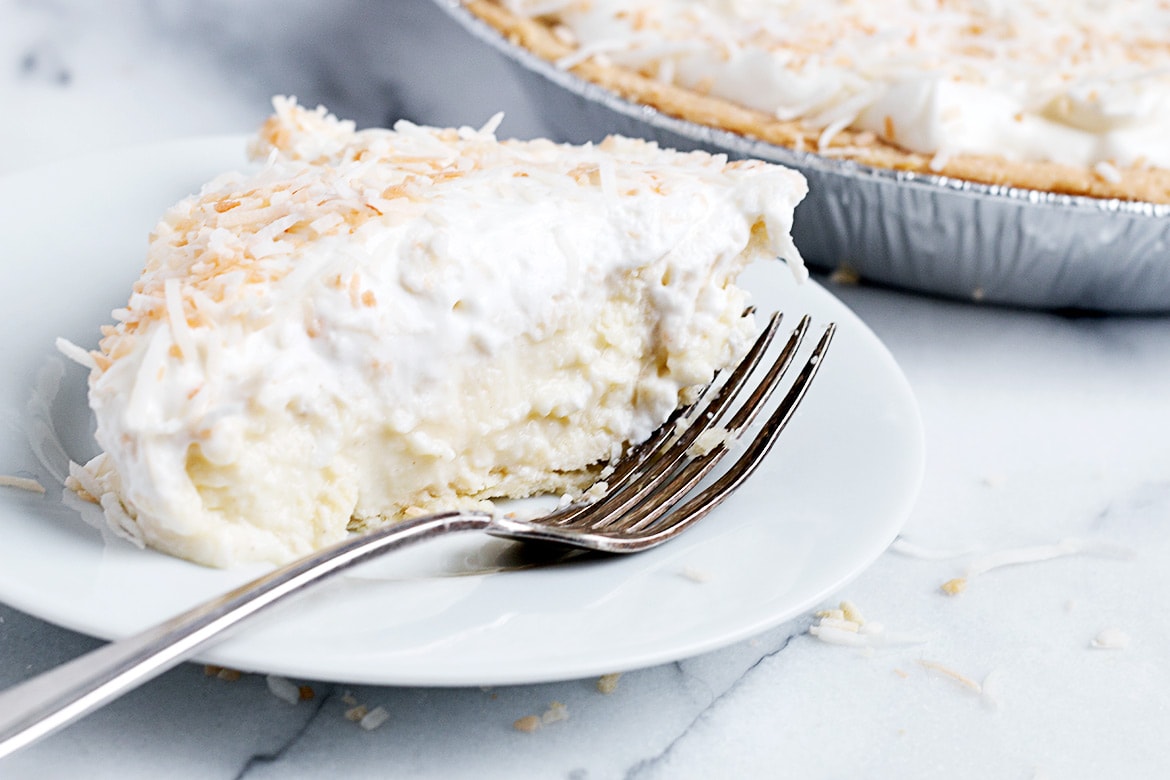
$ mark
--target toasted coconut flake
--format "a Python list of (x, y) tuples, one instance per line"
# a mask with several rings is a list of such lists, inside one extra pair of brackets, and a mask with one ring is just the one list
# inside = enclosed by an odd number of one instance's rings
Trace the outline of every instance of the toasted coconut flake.
[(36, 479), (17, 476), (0, 474), (0, 487), (9, 487), (39, 494), (45, 494), (46, 488)]
[(940, 586), (940, 590), (945, 594), (951, 596), (957, 595), (966, 590), (968, 583), (967, 579), (962, 577), (956, 577), (945, 582)]
[(820, 610), (816, 613), (817, 621), (808, 630), (809, 634), (824, 643), (869, 649), (884, 646), (922, 644), (928, 641), (926, 637), (886, 631), (884, 624), (865, 620), (856, 605), (848, 601), (842, 601), (837, 609)]
[(918, 664), (930, 672), (943, 676), (956, 682), (965, 688), (976, 693), (982, 693), (982, 688), (981, 684), (967, 676), (940, 663), (933, 661), (923, 659), (919, 659)]
[(599, 692), (604, 694), (609, 695), (615, 692), (618, 686), (619, 681), (621, 677), (621, 673), (611, 673), (600, 676), (597, 681), (596, 687)]
[(517, 719), (513, 724), (513, 728), (518, 731), (529, 733), (535, 732), (541, 727), (542, 723), (541, 718), (535, 715), (529, 715)]

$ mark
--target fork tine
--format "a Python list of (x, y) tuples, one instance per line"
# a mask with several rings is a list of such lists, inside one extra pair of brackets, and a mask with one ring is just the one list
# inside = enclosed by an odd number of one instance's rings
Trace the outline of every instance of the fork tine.
[[(707, 461), (715, 461), (729, 453), (728, 441), (721, 441), (705, 455), (690, 459), (679, 468), (675, 464), (667, 470), (668, 484), (649, 497), (639, 489), (644, 475), (632, 474), (633, 483), (595, 503), (568, 509), (571, 525), (558, 525), (549, 521), (560, 517), (558, 512), (529, 520), (495, 517), (488, 533), (512, 539), (537, 540), (613, 553), (633, 553), (658, 545), (682, 532), (705, 516), (733, 492), (755, 471), (776, 442), (807, 392), (838, 327), (830, 323), (795, 380), (760, 431), (723, 474), (689, 500), (688, 494), (706, 473)], [(768, 399), (770, 391), (752, 393), (752, 399), (761, 394), (761, 400), (751, 410), (739, 406), (731, 421), (748, 423), (758, 407)], [(775, 385), (782, 373), (776, 366), (791, 363), (792, 355), (781, 355), (768, 372), (769, 383)], [(668, 460), (667, 455), (676, 442), (666, 445), (665, 453), (653, 455), (654, 460)], [(701, 418), (704, 430), (710, 423), (704, 408)], [(607, 502), (611, 503), (600, 516), (597, 507)], [(692, 479), (701, 469), (702, 475)]]
[[(836, 329), (835, 324), (830, 323), (794, 383), (756, 437), (725, 474), (695, 497), (668, 513), (658, 523), (629, 530), (637, 532), (642, 547), (655, 545), (660, 537), (673, 536), (703, 517), (732, 493), (753, 473), (772, 448), (806, 394), (821, 365), (823, 357), (832, 341)], [(721, 443), (718, 448), (726, 449), (726, 444)]]
[[(714, 428), (727, 407), (738, 395), (743, 385), (741, 381), (731, 392), (724, 407), (711, 416), (705, 415), (692, 425), (686, 450), (676, 453), (672, 451), (665, 453), (654, 466), (664, 473), (655, 483), (662, 496), (680, 496), (690, 491), (708, 474), (727, 453), (727, 447), (714, 447), (703, 455), (693, 459), (680, 470), (676, 469), (701, 434)], [(724, 427), (729, 437), (734, 437), (746, 426), (750, 424), (772, 394), (790, 365), (809, 326), (810, 319), (806, 314), (794, 330), (778, 356), (769, 368), (763, 379)], [(629, 496), (626, 500), (587, 514), (587, 528), (599, 530), (617, 525), (622, 529), (635, 531), (651, 523), (670, 507), (666, 502), (658, 502), (632, 507), (635, 496)], [(648, 491), (640, 491), (638, 499), (644, 497)]]
[[(582, 506), (572, 506), (549, 518), (549, 523), (558, 526), (571, 526), (579, 522), (582, 515), (588, 515), (588, 522), (592, 525), (592, 518), (617, 516), (653, 491), (682, 459), (697, 437), (724, 412), (765, 354), (779, 327), (783, 313), (777, 312), (770, 317), (766, 326), (747, 353), (708, 404), (700, 409), (698, 417), (675, 439), (675, 426), (668, 421), (621, 463), (609, 480), (609, 491), (597, 502)], [(685, 419), (685, 415), (699, 406), (701, 399), (671, 419)], [(641, 468), (648, 463), (650, 467), (647, 471)]]

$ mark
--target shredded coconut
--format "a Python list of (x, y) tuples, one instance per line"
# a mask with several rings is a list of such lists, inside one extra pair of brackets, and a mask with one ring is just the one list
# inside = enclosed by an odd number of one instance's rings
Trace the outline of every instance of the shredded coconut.
[(371, 731), (380, 727), (388, 720), (389, 714), (387, 710), (379, 706), (367, 712), (358, 722), (358, 726), (367, 731)]
[(981, 556), (970, 563), (962, 575), (947, 581), (939, 588), (948, 595), (957, 595), (965, 590), (973, 578), (1002, 567), (1039, 562), (1075, 555), (1090, 555), (1128, 560), (1134, 557), (1135, 553), (1131, 548), (1108, 542), (1068, 538), (1054, 544), (1004, 549)]
[(1100, 631), (1090, 642), (1091, 647), (1097, 649), (1124, 649), (1128, 647), (1130, 643), (1130, 636), (1125, 632), (1120, 629), (1113, 627), (1108, 627)]
[(68, 340), (64, 338), (58, 337), (55, 342), (55, 346), (60, 353), (74, 362), (89, 370), (97, 369), (97, 363), (92, 354), (88, 351)]
[(892, 542), (888, 549), (903, 556), (925, 560), (941, 560), (957, 558), (971, 554), (975, 550), (933, 549), (912, 543), (900, 536)]
[(922, 644), (928, 641), (927, 637), (888, 631), (882, 623), (864, 619), (857, 607), (852, 602), (842, 601), (837, 609), (820, 610), (816, 614), (817, 621), (808, 629), (809, 634), (823, 643), (862, 648), (871, 648), (889, 646)]
[(45, 487), (36, 479), (10, 475), (0, 475), (0, 487), (10, 487), (44, 495), (46, 491)]
[(989, 709), (997, 709), (1001, 706), (1002, 700), (1002, 695), (1001, 675), (998, 669), (993, 669), (984, 678), (981, 684), (981, 698), (985, 706)]
[(268, 675), (266, 678), (267, 689), (276, 697), (290, 704), (296, 705), (302, 698), (300, 688), (286, 678), (274, 675)]
[(920, 659), (918, 664), (929, 671), (955, 681), (962, 686), (978, 694), (982, 693), (982, 685), (971, 678), (940, 663), (928, 660)]
[(514, 721), (513, 726), (514, 730), (530, 733), (534, 732), (544, 726), (568, 719), (568, 709), (564, 704), (558, 701), (552, 701), (547, 709), (540, 715), (527, 715)]

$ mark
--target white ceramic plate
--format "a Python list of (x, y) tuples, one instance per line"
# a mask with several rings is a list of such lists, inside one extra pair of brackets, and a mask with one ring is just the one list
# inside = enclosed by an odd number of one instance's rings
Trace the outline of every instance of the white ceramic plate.
[[(506, 684), (582, 677), (668, 662), (744, 639), (811, 608), (853, 578), (886, 548), (911, 510), (923, 469), (923, 435), (914, 399), (901, 372), (877, 338), (843, 305), (814, 283), (797, 288), (782, 263), (756, 268), (746, 281), (762, 311), (786, 302), (791, 315), (809, 311), (817, 323), (838, 322), (838, 337), (816, 383), (775, 450), (747, 485), (693, 530), (668, 545), (639, 555), (542, 568), (490, 571), (508, 551), (507, 543), (478, 536), (457, 537), (389, 556), (265, 615), (203, 655), (202, 660), (246, 670), (358, 683), (434, 685)], [(113, 308), (123, 305), (141, 266), (148, 232), (164, 209), (217, 172), (244, 164), (240, 138), (209, 138), (141, 148), (67, 162), (0, 181), (0, 253), (6, 271), (0, 294), (6, 339), (0, 358), (0, 473), (34, 477), (47, 487), (46, 495), (0, 487), (0, 600), (46, 620), (105, 639), (127, 635), (241, 583), (263, 570), (209, 570), (107, 537), (92, 506), (80, 503), (61, 486), (67, 458), (82, 461), (94, 452), (83, 370), (61, 358), (53, 347), (58, 335), (91, 347)]]

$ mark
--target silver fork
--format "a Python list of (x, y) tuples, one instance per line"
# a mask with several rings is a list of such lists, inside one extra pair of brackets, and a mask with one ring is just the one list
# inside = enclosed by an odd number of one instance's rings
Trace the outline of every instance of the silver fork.
[[(409, 520), (348, 540), (282, 567), (143, 632), (109, 644), (0, 693), (0, 759), (61, 728), (185, 660), (252, 615), (316, 583), (377, 556), (449, 532), (477, 530), (508, 539), (543, 542), (608, 553), (631, 553), (654, 547), (681, 533), (721, 502), (749, 476), (768, 453), (805, 394), (835, 333), (830, 323), (794, 382), (756, 435), (722, 475), (696, 494), (695, 488), (731, 450), (729, 443), (747, 428), (774, 393), (797, 352), (811, 321), (805, 315), (753, 391), (733, 410), (779, 329), (780, 313), (774, 314), (745, 357), (723, 383), (706, 387), (697, 402), (677, 412), (647, 440), (601, 474), (605, 482), (603, 497), (593, 502), (572, 504), (530, 520), (475, 511), (452, 511)], [(699, 440), (708, 431), (713, 443)]]

